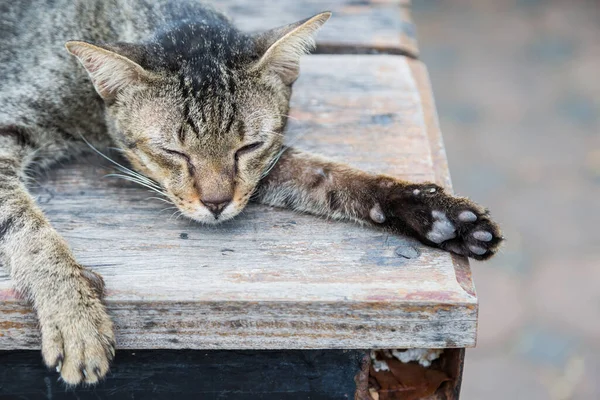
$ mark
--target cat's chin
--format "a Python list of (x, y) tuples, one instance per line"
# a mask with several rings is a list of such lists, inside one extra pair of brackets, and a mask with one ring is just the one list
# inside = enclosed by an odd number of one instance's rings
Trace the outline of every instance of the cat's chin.
[(196, 218), (192, 218), (193, 220), (202, 224), (211, 225), (218, 225), (234, 218), (234, 216), (233, 216), (226, 218), (222, 218), (220, 215), (219, 218), (212, 217), (212, 219), (210, 218), (206, 218), (200, 219)]
[(238, 215), (241, 210), (232, 209), (226, 208), (224, 212), (217, 217), (213, 214), (206, 210), (199, 210), (193, 213), (188, 212), (181, 210), (183, 215), (186, 217), (202, 224), (213, 225), (217, 225), (232, 219)]

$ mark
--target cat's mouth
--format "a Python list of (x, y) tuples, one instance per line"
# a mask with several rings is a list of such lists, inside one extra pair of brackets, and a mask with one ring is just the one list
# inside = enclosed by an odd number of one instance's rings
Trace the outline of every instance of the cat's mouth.
[(120, 173), (109, 174), (108, 176), (118, 177), (141, 185), (160, 195), (157, 199), (172, 205), (177, 209), (173, 215), (177, 217), (183, 216), (201, 223), (215, 225), (231, 219), (238, 215), (246, 206), (256, 186), (248, 182), (226, 185), (217, 186), (217, 190), (198, 190), (196, 185), (186, 185), (186, 187), (171, 187), (169, 179), (163, 176), (158, 176), (135, 159), (131, 160), (142, 173), (125, 167), (100, 153), (104, 157), (115, 164)]
[(238, 215), (243, 208), (238, 206), (232, 202), (225, 206), (219, 211), (215, 211), (205, 205), (198, 206), (191, 210), (179, 208), (183, 215), (198, 222), (202, 223), (215, 225), (231, 219)]
[(204, 200), (196, 196), (187, 199), (177, 196), (169, 196), (177, 208), (179, 213), (184, 216), (195, 221), (206, 224), (215, 225), (229, 220), (237, 216), (244, 209), (248, 202), (250, 196), (241, 196), (236, 194), (232, 199), (224, 199), (221, 201), (210, 201)]

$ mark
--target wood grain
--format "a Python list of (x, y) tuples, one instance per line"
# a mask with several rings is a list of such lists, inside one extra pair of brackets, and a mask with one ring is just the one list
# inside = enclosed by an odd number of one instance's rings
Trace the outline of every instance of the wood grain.
[[(467, 261), (402, 237), (392, 236), (376, 230), (252, 204), (242, 216), (219, 227), (207, 227), (182, 219), (170, 218), (163, 203), (147, 198), (153, 195), (129, 183), (102, 177), (112, 169), (97, 158), (55, 169), (34, 193), (57, 230), (67, 239), (79, 261), (105, 276), (107, 287), (107, 304), (117, 326), (117, 339), (119, 348), (272, 349), (451, 347), (470, 347), (476, 343), (477, 304)], [(428, 89), (423, 87), (423, 67), (420, 62), (397, 56), (321, 55), (306, 57), (293, 97), (288, 139), (301, 148), (318, 152), (372, 172), (385, 172), (408, 180), (449, 182), (437, 126), (432, 126), (433, 107)], [(14, 294), (9, 278), (0, 275), (0, 349), (34, 349), (40, 345), (35, 321), (25, 302)], [(417, 249), (419, 256), (410, 260), (397, 255), (405, 245)]]
[(404, 54), (416, 57), (418, 53), (414, 24), (411, 19), (409, 2), (404, 0), (288, 0), (284, 1), (256, 0), (246, 2), (238, 0), (209, 0), (213, 5), (231, 17), (239, 28), (246, 31), (260, 31), (291, 23), (311, 16), (324, 11), (333, 11), (333, 16), (318, 34), (319, 52), (339, 52), (341, 48), (345, 52), (351, 51), (362, 53), (382, 52), (396, 54)]

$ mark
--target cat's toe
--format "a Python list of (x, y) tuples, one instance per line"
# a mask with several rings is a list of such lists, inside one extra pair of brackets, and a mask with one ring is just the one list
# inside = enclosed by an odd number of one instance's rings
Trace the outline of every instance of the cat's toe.
[(49, 326), (41, 325), (42, 343), (42, 355), (45, 363), (48, 368), (53, 369), (60, 373), (64, 357), (64, 353), (62, 336), (58, 328), (54, 325)]
[(458, 238), (447, 241), (440, 244), (439, 247), (447, 251), (463, 256), (473, 258), (479, 260), (483, 260), (492, 256), (496, 251), (496, 247), (490, 246), (486, 243), (474, 243), (464, 238)]
[(481, 256), (487, 253), (488, 250), (486, 248), (474, 245), (469, 245), (468, 247), (471, 252), (478, 256)]
[(445, 250), (450, 252), (453, 253), (464, 256), (468, 256), (468, 252), (460, 241), (452, 240), (454, 241), (448, 241), (443, 243), (440, 247)]
[(480, 230), (472, 233), (472, 237), (477, 240), (479, 241), (486, 242), (490, 242), (493, 238), (493, 234), (490, 232), (482, 230)]
[(474, 212), (466, 210), (467, 211), (463, 211), (458, 214), (458, 220), (462, 222), (473, 222), (477, 220), (477, 216)]
[[(456, 253), (480, 260), (488, 259), (496, 253), (503, 239), (502, 235), (498, 226), (489, 217), (488, 213), (479, 213), (475, 210), (470, 211), (463, 211), (457, 214), (457, 229), (460, 233), (459, 237), (462, 242), (462, 246), (460, 246), (460, 250)], [(464, 217), (469, 214), (469, 218)]]
[(443, 193), (443, 188), (435, 184), (417, 184), (413, 185), (409, 185), (406, 189), (406, 194), (415, 198), (422, 198), (431, 197)]
[(456, 254), (480, 260), (488, 259), (496, 253), (503, 239), (498, 225), (491, 220), (487, 211), (465, 199), (457, 198), (455, 207), (451, 207), (444, 212), (438, 211), (432, 211), (433, 222), (431, 231), (426, 234), (426, 238), (441, 248)]
[(81, 384), (94, 384), (105, 377), (109, 369), (109, 365), (115, 354), (115, 341), (112, 323), (100, 302), (98, 298), (86, 298), (88, 307), (84, 310), (75, 307), (58, 314), (54, 314), (49, 318), (41, 318), (42, 344), (42, 353), (46, 365), (59, 373), (62, 381), (69, 386)]

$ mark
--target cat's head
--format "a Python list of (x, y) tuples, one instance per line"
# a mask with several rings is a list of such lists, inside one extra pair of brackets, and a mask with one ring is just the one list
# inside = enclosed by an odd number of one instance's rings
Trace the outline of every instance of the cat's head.
[(105, 45), (94, 45), (84, 42), (67, 42), (69, 52), (77, 57), (88, 73), (96, 90), (107, 104), (107, 123), (110, 134), (136, 170), (159, 184), (160, 188), (184, 215), (197, 221), (215, 223), (232, 218), (245, 207), (257, 185), (280, 155), (283, 143), (283, 130), (286, 122), (292, 85), (298, 76), (300, 57), (314, 46), (313, 34), (330, 18), (330, 13), (322, 13), (306, 20), (254, 36), (244, 35), (226, 25), (211, 27), (189, 24), (156, 38), (154, 42), (146, 45), (121, 43)]

